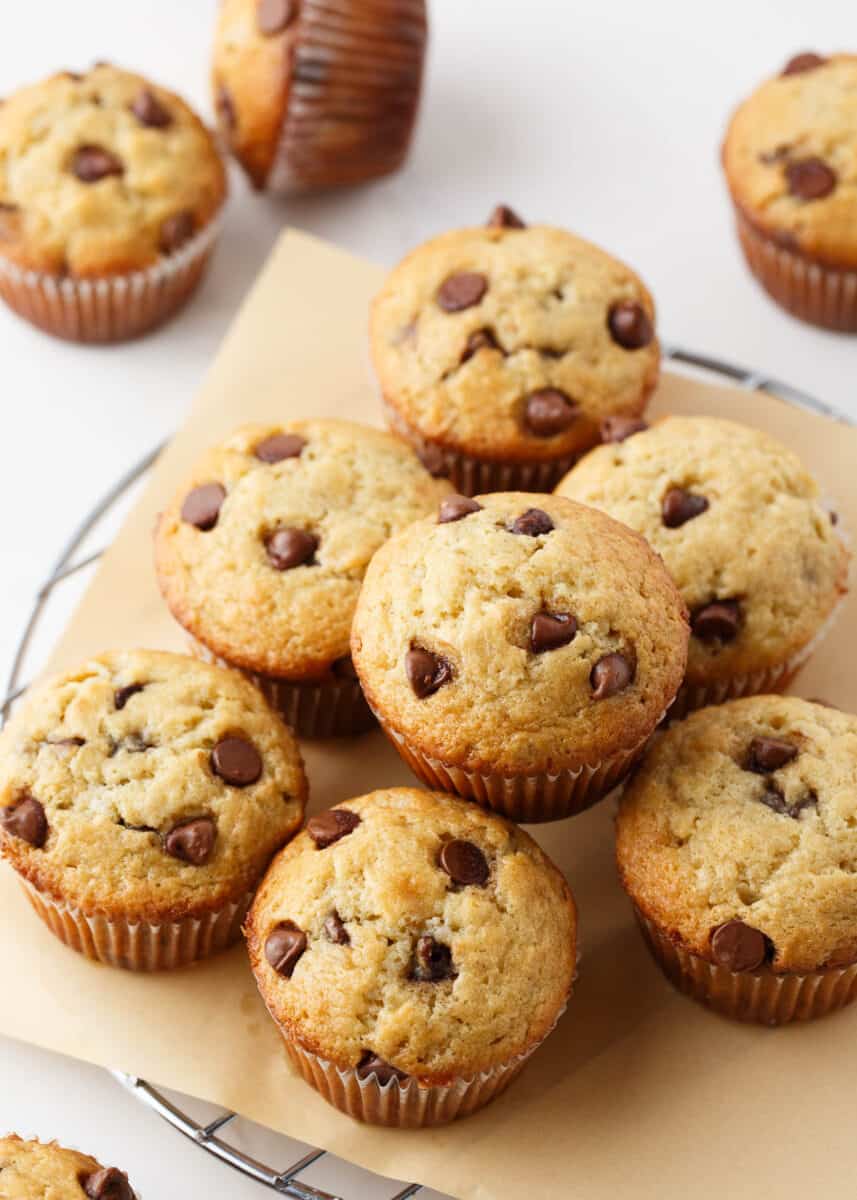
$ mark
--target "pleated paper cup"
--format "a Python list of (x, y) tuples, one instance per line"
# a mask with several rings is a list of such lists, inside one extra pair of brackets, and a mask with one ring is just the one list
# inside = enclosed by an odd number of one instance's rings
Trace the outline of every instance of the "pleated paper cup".
[(673, 940), (635, 906), (635, 914), (646, 942), (654, 958), (672, 984), (686, 995), (724, 1015), (741, 1021), (775, 1025), (821, 1017), (842, 1008), (857, 997), (857, 963), (805, 973), (788, 972), (776, 973), (766, 966), (753, 971), (736, 972), (695, 955)]
[(471, 1077), (460, 1077), (443, 1084), (422, 1084), (414, 1078), (394, 1079), (381, 1084), (375, 1074), (362, 1079), (354, 1068), (341, 1068), (300, 1045), (285, 1030), (281, 1029), (289, 1056), (304, 1080), (314, 1087), (329, 1104), (355, 1119), (371, 1124), (395, 1128), (420, 1128), (446, 1124), (472, 1114), (501, 1094), (518, 1075), (531, 1057), (553, 1030), (566, 1009), (564, 1004), (551, 1027), (539, 1041), (508, 1061)]
[(502, 462), (475, 457), (441, 446), (424, 438), (410, 426), (386, 399), (384, 409), (391, 430), (410, 444), (432, 475), (449, 479), (460, 494), (471, 496), (499, 491), (513, 491), (550, 493), (581, 455), (567, 455), (559, 459), (525, 462)]
[(274, 709), (299, 737), (320, 738), (358, 735), (367, 731), (375, 726), (375, 718), (368, 706), (359, 683), (356, 679), (338, 678), (317, 682), (296, 682), (253, 672), (237, 667), (215, 654), (206, 646), (194, 638), (189, 638), (190, 647), (194, 655), (204, 661), (232, 670), (237, 670), (259, 688)]
[(424, 754), (376, 714), (384, 731), (410, 769), (431, 789), (455, 794), (520, 823), (540, 823), (562, 819), (583, 811), (605, 796), (620, 783), (641, 756), (649, 740), (648, 736), (631, 749), (619, 751), (595, 764), (553, 773), (537, 773), (526, 775), (504, 775), (497, 772), (468, 771)]
[(252, 892), (200, 916), (159, 923), (85, 912), (79, 907), (53, 899), (22, 878), (20, 882), (31, 906), (60, 941), (90, 959), (110, 966), (145, 972), (183, 967), (223, 950), (240, 940), (242, 925), (253, 897)]
[(814, 261), (761, 233), (747, 218), (737, 206), (735, 210), (738, 235), (749, 268), (772, 298), (788, 311), (804, 321), (830, 329), (847, 332), (857, 332), (857, 271), (850, 269), (836, 269)]
[(24, 269), (0, 256), (0, 297), (19, 315), (47, 333), (67, 340), (85, 343), (112, 343), (131, 339), (146, 333), (165, 321), (185, 304), (201, 281), (219, 232), (220, 220), (217, 216), (176, 252), (143, 270), (91, 279), (81, 279)]

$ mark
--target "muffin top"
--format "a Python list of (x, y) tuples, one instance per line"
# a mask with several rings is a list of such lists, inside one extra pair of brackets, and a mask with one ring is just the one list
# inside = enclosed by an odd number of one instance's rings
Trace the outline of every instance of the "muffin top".
[(576, 964), (576, 910), (564, 877), (528, 835), (510, 822), (449, 796), (407, 788), (379, 790), (311, 818), (306, 829), (272, 864), (254, 902), (247, 925), (250, 959), (263, 997), (274, 1019), (302, 1046), (341, 1067), (377, 1074), (382, 1083), (399, 1072), (429, 1083), (478, 1074), (527, 1051), (549, 1032), (567, 1001)]
[(826, 58), (807, 52), (793, 58), (778, 76), (766, 82), (741, 105), (732, 118), (723, 146), (723, 161), (732, 198), (748, 220), (779, 243), (830, 266), (857, 267), (857, 55), (839, 54)]
[(24, 1140), (13, 1134), (0, 1138), (0, 1174), (3, 1200), (113, 1200), (134, 1200), (135, 1196), (124, 1173), (115, 1168), (103, 1168), (93, 1157), (59, 1146), (56, 1142), (44, 1143), (33, 1140)]
[(857, 960), (857, 717), (794, 697), (758, 696), (700, 710), (661, 735), (623, 795), (617, 822), (617, 857), (624, 886), (640, 909), (693, 953), (742, 971), (768, 962), (775, 971), (806, 971)]
[(156, 562), (161, 588), (174, 615), (202, 644), (231, 663), (260, 673), (301, 680), (348, 668), (337, 660), (347, 658), (352, 617), (366, 566), (377, 548), (394, 532), (434, 509), (451, 485), (432, 478), (409, 449), (390, 434), (348, 422), (329, 420), (295, 420), (282, 425), (247, 426), (207, 453), (163, 514), (156, 537)]
[(83, 76), (65, 72), (12, 94), (0, 107), (0, 255), (23, 268), (82, 277), (135, 271), (177, 252), (214, 217), (226, 198), (226, 174), (211, 135), (190, 108), (177, 96), (139, 76), (108, 65), (97, 65)]
[(145, 920), (172, 919), (209, 911), (251, 890), (270, 859), (302, 823), (307, 783), (294, 737), (268, 707), (260, 693), (240, 675), (179, 655), (141, 650), (106, 653), (34, 689), (0, 735), (0, 854), (43, 893), (78, 904), (88, 912), (134, 914)]
[(679, 687), (685, 667), (688, 632), (684, 604), (662, 564), (640, 536), (597, 511), (556, 496), (496, 492), (470, 501), (461, 497), (445, 501), (440, 510), (391, 539), (371, 562), (356, 613), (352, 642), (354, 662), (369, 703), (393, 729), (442, 762), (472, 770), (497, 770), (511, 775), (593, 766), (614, 751), (631, 749), (654, 728)]
[(392, 170), (404, 156), (418, 101), (426, 39), (425, 0), (377, 0), (372, 4), (334, 4), (315, 0), (221, 0), (213, 56), (212, 83), (220, 130), (256, 188), (323, 187), (357, 182)]
[(648, 430), (592, 451), (559, 483), (558, 493), (599, 508), (642, 534), (663, 559), (692, 615), (687, 677), (692, 684), (709, 683), (779, 665), (807, 646), (846, 589), (849, 555), (830, 513), (820, 504), (818, 487), (795, 454), (769, 435), (729, 421), (705, 417), (667, 417)]
[(509, 210), (500, 208), (489, 226), (448, 232), (416, 249), (391, 272), (371, 311), (371, 350), (386, 402), (404, 423), (439, 445), (487, 459), (541, 462), (574, 454), (598, 441), (599, 421), (614, 414), (639, 414), (659, 375), (659, 348), (654, 332), (654, 304), (647, 290), (632, 271), (597, 247), (565, 231), (544, 226), (523, 227)]

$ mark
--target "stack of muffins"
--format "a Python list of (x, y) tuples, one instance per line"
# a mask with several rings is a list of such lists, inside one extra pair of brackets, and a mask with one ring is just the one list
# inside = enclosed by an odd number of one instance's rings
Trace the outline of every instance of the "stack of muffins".
[[(775, 1023), (824, 1015), (857, 996), (857, 718), (814, 702), (779, 696), (826, 631), (847, 589), (850, 555), (839, 522), (796, 455), (766, 434), (716, 417), (644, 418), (660, 362), (653, 298), (634, 273), (602, 250), (560, 229), (529, 225), (502, 204), (482, 227), (451, 232), (418, 248), (393, 271), (371, 308), (371, 349), (392, 433), (319, 418), (243, 427), (205, 454), (163, 510), (154, 539), (157, 577), (167, 605), (187, 635), (192, 657), (144, 650), (104, 654), (45, 684), (28, 698), (0, 738), (0, 846), (36, 911), (62, 941), (90, 958), (131, 970), (178, 969), (245, 938), (259, 989), (299, 1073), (336, 1107), (364, 1121), (398, 1127), (428, 1127), (472, 1113), (506, 1088), (563, 1015), (577, 970), (577, 909), (564, 876), (517, 823), (571, 818), (625, 783), (616, 825), (619, 874), (652, 955), (680, 989), (733, 1018)], [(308, 785), (296, 738), (357, 736), (377, 724), (426, 788), (383, 788), (304, 819)], [(173, 102), (106, 73), (69, 84), (82, 104), (115, 93), (137, 119)], [(10, 1142), (2, 1153), (36, 1171), (72, 1169), (57, 1148)], [(86, 1196), (131, 1195), (123, 1175), (108, 1192), (96, 1164), (86, 1162)], [(169, 122), (196, 128), (178, 106)]]

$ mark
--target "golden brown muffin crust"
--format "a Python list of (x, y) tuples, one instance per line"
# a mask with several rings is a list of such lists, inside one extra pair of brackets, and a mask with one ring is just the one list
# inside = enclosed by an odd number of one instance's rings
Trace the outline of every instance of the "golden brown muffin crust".
[[(600, 421), (609, 415), (639, 415), (657, 381), (660, 351), (654, 333), (654, 304), (646, 288), (631, 270), (599, 248), (561, 229), (534, 226), (475, 228), (447, 232), (416, 249), (391, 272), (372, 306), (370, 331), (373, 359), (385, 400), (404, 424), (437, 445), (490, 460), (547, 461), (577, 453), (597, 442)], [(537, 434), (529, 423), (527, 399), (548, 389), (560, 391), (574, 408), (568, 427), (549, 434), (550, 422)], [(610, 311), (622, 302), (636, 305), (648, 330), (648, 340), (636, 349), (620, 345), (610, 333)]]
[(0, 255), (24, 268), (85, 278), (140, 270), (177, 251), (215, 218), (226, 196), (226, 174), (212, 137), (194, 112), (177, 96), (137, 75), (108, 65), (98, 65), (82, 76), (62, 73), (10, 95), (0, 108)]
[[(337, 660), (348, 654), (352, 616), (365, 569), (374, 552), (391, 534), (434, 509), (451, 488), (446, 481), (432, 479), (409, 448), (385, 432), (344, 421), (296, 420), (279, 425), (245, 427), (205, 455), (165, 511), (156, 535), (156, 561), (159, 583), (172, 613), (189, 632), (213, 652), (236, 666), (272, 676), (299, 680), (323, 677)], [(200, 529), (182, 517), (188, 497), (197, 487), (218, 484), (226, 493), (212, 528)], [(288, 528), (318, 540), (308, 559), (279, 570), (275, 535)], [(297, 454), (272, 462), (259, 459), (259, 447), (284, 434), (301, 442)]]
[(725, 138), (722, 156), (732, 199), (752, 225), (776, 241), (830, 267), (857, 267), (857, 54), (835, 54), (827, 58), (815, 55), (805, 59), (806, 69), (791, 69), (762, 84), (735, 112)]
[[(370, 563), (354, 622), (352, 653), (364, 692), (385, 723), (439, 761), (471, 770), (490, 770), (513, 775), (566, 770), (596, 764), (615, 751), (632, 749), (654, 729), (676, 692), (684, 672), (688, 633), (685, 608), (661, 561), (638, 535), (597, 511), (559, 497), (520, 493), (496, 493), (476, 498), (479, 510), (442, 524), (436, 516), (423, 519), (390, 540)], [(408, 653), (417, 647), (430, 652), (448, 664), (450, 674), (432, 694), (419, 696), (408, 677)], [(617, 653), (634, 665), (633, 680), (613, 695), (594, 699), (593, 672), (598, 662)], [(515, 521), (532, 509), (547, 514), (554, 528), (533, 537), (511, 531)], [(557, 634), (557, 645), (533, 650), (533, 622), (541, 613), (555, 617), (536, 633), (540, 642)]]
[[(304, 1047), (344, 1068), (356, 1066), (367, 1050), (427, 1084), (486, 1071), (526, 1051), (549, 1032), (566, 1003), (576, 964), (576, 914), (573, 898), (562, 875), (527, 834), (507, 821), (451, 797), (406, 787), (374, 792), (336, 807), (360, 818), (354, 829), (322, 849), (311, 837), (312, 823), (273, 863), (258, 893), (246, 926), (251, 961), (263, 997), (275, 1020)], [(307, 945), (288, 978), (274, 971), (264, 952), (269, 933), (288, 920), (306, 934)], [(470, 841), (486, 872), (479, 883), (458, 883), (443, 868), (438, 855), (452, 840)], [(444, 948), (442, 979), (414, 979), (418, 940), (428, 935)], [(347, 941), (331, 939), (330, 919), (335, 912)]]
[[(152, 651), (118, 651), (99, 656), (33, 690), (0, 735), (0, 841), (1, 855), (39, 890), (91, 913), (137, 915), (143, 920), (167, 920), (212, 910), (251, 891), (273, 854), (302, 824), (307, 785), (297, 743), (257, 690), (238, 674), (179, 655)], [(212, 853), (200, 864), (183, 860), (170, 850), (172, 831), (200, 818), (212, 824)], [(41, 846), (14, 834), (17, 807), (34, 799), (41, 807), (46, 825)], [(249, 769), (241, 779), (217, 767), (224, 741), (235, 738), (250, 744)]]
[[(661, 734), (623, 795), (617, 820), (617, 857), (623, 884), (634, 903), (657, 925), (698, 956), (712, 961), (711, 930), (737, 919), (770, 939), (770, 965), (775, 972), (807, 971), (857, 960), (857, 717), (793, 697), (759, 696), (701, 710)], [(786, 746), (773, 752), (758, 740), (771, 739)]]
[[(838, 529), (820, 500), (818, 485), (793, 452), (768, 434), (728, 421), (706, 417), (668, 417), (622, 442), (599, 447), (580, 461), (557, 487), (557, 493), (596, 507), (641, 533), (663, 558), (692, 616), (713, 602), (738, 602), (738, 630), (730, 642), (691, 635), (687, 674), (690, 684), (707, 684), (781, 665), (804, 650), (821, 628), (846, 590), (850, 555)], [(669, 497), (678, 489), (685, 498)]]

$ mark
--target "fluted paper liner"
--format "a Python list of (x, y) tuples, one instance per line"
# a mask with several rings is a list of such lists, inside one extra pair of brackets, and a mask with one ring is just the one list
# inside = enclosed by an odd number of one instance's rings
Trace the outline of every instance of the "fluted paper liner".
[(814, 261), (762, 234), (736, 207), (735, 212), (738, 236), (748, 266), (767, 292), (785, 309), (803, 320), (822, 327), (845, 332), (857, 332), (857, 269), (835, 269)]
[(240, 938), (242, 924), (253, 898), (253, 893), (247, 893), (239, 901), (232, 901), (200, 917), (186, 917), (176, 921), (155, 923), (83, 911), (80, 907), (58, 901), (40, 891), (26, 880), (21, 879), (22, 888), (35, 911), (60, 941), (93, 961), (134, 971), (159, 971), (185, 966), (228, 948)]
[[(853, 1079), (857, 1072), (857, 1009), (773, 1031), (715, 1018), (674, 990), (653, 966), (615, 874), (610, 804), (598, 804), (569, 822), (536, 826), (537, 839), (569, 878), (578, 903), (586, 954), (566, 1017), (508, 1090), (473, 1117), (431, 1130), (386, 1129), (353, 1121), (327, 1104), (290, 1064), (279, 1032), (263, 1007), (241, 945), (183, 970), (143, 974), (102, 968), (65, 949), (30, 911), (11, 870), (0, 865), (1, 1033), (209, 1100), (400, 1181), (417, 1181), (463, 1200), (615, 1200), (742, 1199), (761, 1179), (777, 1200), (850, 1200), (853, 1185), (844, 1164), (853, 1138)], [(151, 542), (155, 518), (206, 448), (246, 421), (277, 423), (298, 415), (340, 416), (384, 424), (366, 353), (366, 311), (384, 273), (307, 236), (285, 236), (233, 328), (183, 428), (159, 462), (52, 657), (51, 668), (68, 668), (90, 653), (125, 644), (185, 649), (184, 635), (160, 597), (153, 573)], [(832, 494), (845, 527), (857, 528), (857, 433), (762, 394), (706, 384), (666, 371), (652, 400), (652, 412), (711, 413), (766, 429), (794, 448)], [(379, 786), (413, 783), (413, 776), (378, 729), (362, 738), (303, 743), (313, 812)], [(857, 595), (850, 595), (837, 625), (791, 684), (791, 689), (857, 711)], [(374, 1181), (370, 1188), (391, 1196), (404, 1185)], [(287, 1146), (275, 1164), (290, 1161)]]
[(724, 1015), (741, 1021), (775, 1025), (818, 1018), (841, 1008), (857, 998), (857, 963), (804, 973), (791, 972), (777, 973), (765, 967), (752, 971), (737, 972), (692, 953), (670, 937), (654, 922), (635, 909), (637, 920), (652, 955), (667, 977), (680, 991)]
[[(335, 678), (318, 682), (294, 682), (241, 669), (241, 673), (261, 690), (270, 704), (299, 737), (320, 738), (356, 735), (365, 732), (376, 723), (357, 680)], [(225, 667), (235, 669), (229, 661), (216, 655), (200, 641), (192, 637), (187, 640), (193, 653), (205, 661)]]
[(165, 321), (186, 303), (201, 281), (219, 232), (220, 220), (219, 214), (175, 253), (142, 270), (90, 279), (82, 279), (23, 269), (0, 255), (0, 297), (18, 314), (46, 332), (67, 340), (88, 343), (108, 343), (124, 341), (144, 334)]

